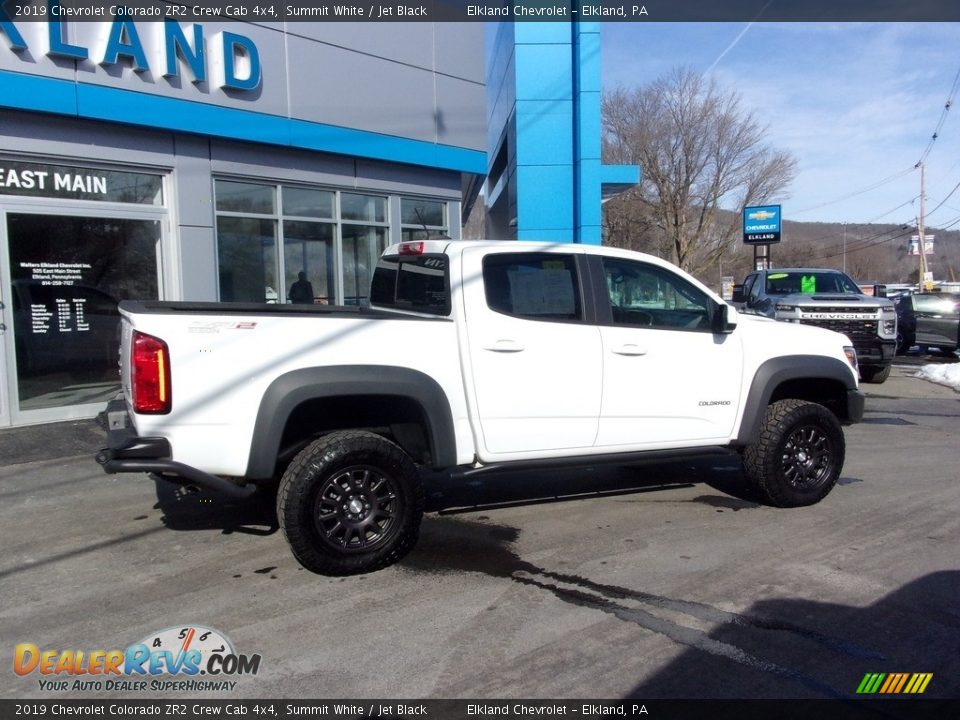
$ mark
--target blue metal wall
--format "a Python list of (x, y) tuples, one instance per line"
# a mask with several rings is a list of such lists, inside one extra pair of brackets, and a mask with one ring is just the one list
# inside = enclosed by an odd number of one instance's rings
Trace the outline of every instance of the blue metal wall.
[(634, 166), (603, 166), (601, 158), (601, 60), (599, 23), (526, 22), (518, 23), (491, 23), (487, 29), (488, 179), (486, 193), (488, 212), (488, 233), (491, 237), (601, 244), (601, 203), (606, 180), (625, 186), (639, 182), (639, 169)]

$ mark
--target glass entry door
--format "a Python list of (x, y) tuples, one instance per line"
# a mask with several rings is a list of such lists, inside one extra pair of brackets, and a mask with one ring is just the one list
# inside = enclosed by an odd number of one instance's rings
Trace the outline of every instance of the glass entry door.
[(119, 345), (118, 301), (159, 299), (158, 258), (161, 235), (161, 220), (9, 211), (5, 216), (8, 285), (3, 313), (7, 327), (4, 340), (11, 420), (16, 423), (91, 416), (119, 391), (118, 357)]

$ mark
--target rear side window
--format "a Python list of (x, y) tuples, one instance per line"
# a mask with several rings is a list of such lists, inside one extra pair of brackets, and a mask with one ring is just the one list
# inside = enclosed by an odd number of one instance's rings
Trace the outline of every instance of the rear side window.
[(371, 283), (371, 305), (445, 316), (450, 314), (449, 263), (447, 255), (435, 254), (410, 257), (384, 256), (378, 261)]
[(489, 308), (499, 313), (528, 319), (543, 320), (577, 321), (582, 319), (582, 308), (574, 256), (542, 253), (514, 254), (490, 254), (483, 260), (483, 276), (487, 303)]

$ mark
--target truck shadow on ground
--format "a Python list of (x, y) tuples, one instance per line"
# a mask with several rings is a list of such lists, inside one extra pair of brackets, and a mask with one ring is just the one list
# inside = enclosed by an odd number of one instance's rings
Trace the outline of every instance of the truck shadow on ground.
[[(455, 515), (509, 507), (577, 501), (592, 498), (667, 492), (700, 486), (715, 490), (722, 494), (701, 494), (687, 500), (716, 508), (718, 512), (754, 509), (762, 506), (744, 478), (739, 458), (732, 454), (683, 461), (649, 462), (626, 466), (598, 466), (545, 471), (541, 470), (492, 472), (466, 479), (453, 479), (442, 473), (425, 474), (422, 478), (426, 497), (425, 512), (443, 515)], [(162, 521), (167, 528), (177, 531), (218, 530), (225, 534), (238, 533), (266, 536), (278, 532), (276, 512), (276, 486), (266, 486), (247, 499), (234, 500), (193, 487), (181, 486), (155, 479), (157, 502), (154, 508), (163, 512)], [(841, 477), (840, 485), (858, 481)]]
[[(881, 699), (889, 702), (868, 706), (872, 717), (921, 717), (908, 712), (917, 700), (957, 698), (960, 693), (960, 616), (955, 599), (960, 588), (960, 571), (929, 573), (862, 608), (795, 598), (781, 598), (758, 601), (745, 611), (715, 625), (709, 632), (689, 632), (666, 628), (663, 632), (689, 649), (632, 690), (630, 698), (812, 698)], [(839, 717), (860, 717), (867, 708), (857, 702), (835, 707)], [(870, 674), (886, 675), (873, 687), (860, 688)], [(932, 675), (920, 695), (915, 692), (923, 673)], [(879, 693), (887, 680), (892, 681), (884, 693)]]
[[(435, 575), (477, 573), (542, 590), (563, 603), (595, 611), (667, 638), (686, 650), (625, 696), (641, 700), (669, 698), (792, 698), (849, 700), (866, 696), (856, 693), (869, 673), (906, 674), (901, 691), (914, 674), (932, 673), (923, 698), (955, 698), (960, 692), (960, 618), (955, 599), (960, 588), (960, 571), (930, 573), (863, 608), (796, 598), (765, 599), (738, 613), (704, 601), (692, 601), (601, 582), (523, 559), (514, 548), (521, 530), (494, 522), (482, 514), (475, 518), (436, 516), (426, 518), (418, 547), (398, 566), (401, 571)], [(630, 666), (646, 667), (645, 658), (627, 653), (621, 664), (625, 673)], [(898, 717), (887, 708), (872, 717)], [(876, 692), (866, 697), (887, 697)]]
[[(716, 468), (701, 465), (706, 461), (689, 463), (653, 463), (627, 467), (607, 466), (578, 468), (550, 471), (516, 471), (491, 473), (467, 480), (453, 480), (446, 474), (428, 473), (422, 477), (426, 497), (425, 512), (452, 514), (494, 508), (581, 500), (586, 498), (657, 492), (693, 487), (690, 477), (696, 476), (698, 482), (709, 478)], [(154, 479), (157, 501), (154, 508), (162, 512), (162, 522), (169, 529), (179, 531), (219, 530), (225, 534), (236, 532), (257, 535), (271, 535), (279, 529), (276, 516), (276, 486), (265, 486), (248, 498), (235, 500), (197, 488)], [(733, 479), (717, 488), (737, 490), (737, 481)], [(740, 472), (737, 467), (720, 468), (728, 474)]]
[(162, 523), (169, 529), (179, 531), (218, 530), (224, 534), (239, 533), (264, 536), (275, 534), (279, 529), (276, 513), (276, 488), (265, 488), (242, 500), (234, 500), (193, 487), (177, 485), (164, 480), (155, 480), (157, 501), (153, 508), (162, 511)]

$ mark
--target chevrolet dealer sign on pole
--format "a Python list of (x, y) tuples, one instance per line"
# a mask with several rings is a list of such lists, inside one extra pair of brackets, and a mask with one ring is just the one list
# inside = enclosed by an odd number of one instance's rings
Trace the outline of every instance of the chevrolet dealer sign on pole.
[(781, 205), (776, 205), (745, 207), (743, 211), (743, 240), (745, 244), (763, 245), (779, 243), (781, 239)]
[(745, 207), (743, 211), (743, 237), (744, 243), (753, 246), (754, 254), (754, 270), (766, 269), (771, 268), (770, 245), (781, 242), (781, 205), (776, 205)]

